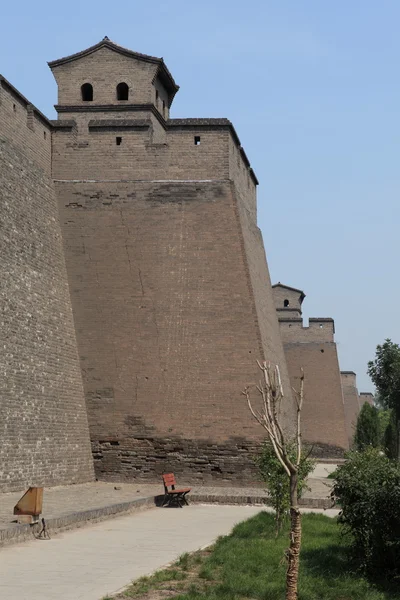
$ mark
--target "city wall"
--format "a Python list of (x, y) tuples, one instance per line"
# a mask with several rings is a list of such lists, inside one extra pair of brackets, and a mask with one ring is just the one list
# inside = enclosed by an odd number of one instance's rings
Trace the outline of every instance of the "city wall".
[(0, 76), (0, 277), (1, 281), (0, 302), (2, 341), (0, 353), (0, 491), (20, 490), (30, 485), (44, 486), (81, 482), (93, 479), (93, 466), (90, 448), (86, 410), (77, 350), (54, 187), (51, 178), (51, 123), (4, 79)]

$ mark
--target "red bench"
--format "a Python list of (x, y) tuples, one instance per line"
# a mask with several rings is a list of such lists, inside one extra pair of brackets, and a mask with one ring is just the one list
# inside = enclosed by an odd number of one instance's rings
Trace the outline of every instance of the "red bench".
[(170, 506), (174, 504), (182, 508), (184, 504), (188, 505), (187, 501), (186, 496), (191, 490), (191, 488), (187, 488), (175, 489), (176, 483), (175, 477), (173, 473), (163, 474), (164, 491), (165, 495), (161, 506)]

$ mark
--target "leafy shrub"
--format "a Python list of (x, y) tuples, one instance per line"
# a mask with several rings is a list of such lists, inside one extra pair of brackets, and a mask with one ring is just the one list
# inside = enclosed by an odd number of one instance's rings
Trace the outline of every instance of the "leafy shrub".
[[(255, 459), (261, 477), (266, 485), (271, 501), (272, 506), (275, 511), (276, 525), (276, 534), (281, 528), (285, 518), (289, 515), (290, 503), (290, 495), (289, 478), (281, 464), (277, 458), (274, 450), (269, 440), (265, 440), (262, 446), (260, 454)], [(308, 488), (306, 482), (307, 477), (313, 470), (315, 465), (315, 461), (309, 458), (304, 448), (300, 462), (298, 476), (298, 498), (300, 498), (303, 492)], [(288, 448), (290, 457), (295, 463), (296, 457), (296, 446), (294, 441)]]
[(369, 448), (362, 452), (349, 452), (346, 463), (337, 468), (333, 493), (342, 509), (338, 519), (345, 531), (351, 534), (353, 552), (361, 567), (372, 574), (387, 577), (400, 576), (400, 467), (398, 463), (389, 459), (377, 449)]
[(366, 402), (365, 402), (362, 407), (357, 420), (356, 429), (354, 439), (354, 444), (357, 450), (362, 450), (370, 446), (378, 448), (380, 444), (380, 438), (379, 419), (378, 410), (373, 406)]

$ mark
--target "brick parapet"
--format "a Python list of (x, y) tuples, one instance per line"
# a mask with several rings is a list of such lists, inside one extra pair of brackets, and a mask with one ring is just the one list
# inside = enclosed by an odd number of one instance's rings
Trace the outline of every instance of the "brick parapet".
[(49, 176), (51, 173), (51, 153), (52, 143), (51, 139), (52, 125), (50, 121), (13, 86), (0, 74), (0, 139), (12, 140), (13, 146), (23, 153), (26, 159), (33, 162)]
[(330, 318), (309, 318), (309, 327), (304, 327), (302, 318), (282, 318), (278, 312), (279, 316), (280, 329), (282, 337), (284, 343), (300, 344), (319, 343), (330, 343), (334, 342), (334, 321)]

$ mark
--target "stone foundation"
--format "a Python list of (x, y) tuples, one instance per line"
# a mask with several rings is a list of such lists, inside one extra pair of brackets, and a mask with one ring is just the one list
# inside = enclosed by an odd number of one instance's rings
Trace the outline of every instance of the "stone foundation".
[(137, 437), (118, 441), (105, 441), (93, 442), (92, 445), (96, 475), (98, 479), (114, 481), (134, 480), (152, 482), (159, 482), (163, 473), (173, 472), (179, 484), (223, 484), (260, 485), (253, 459), (259, 448), (259, 444), (236, 438), (220, 444), (205, 440), (193, 440), (174, 438)]

